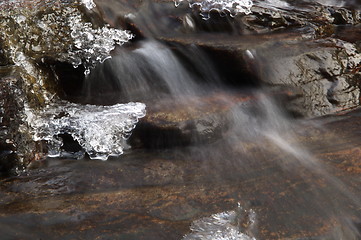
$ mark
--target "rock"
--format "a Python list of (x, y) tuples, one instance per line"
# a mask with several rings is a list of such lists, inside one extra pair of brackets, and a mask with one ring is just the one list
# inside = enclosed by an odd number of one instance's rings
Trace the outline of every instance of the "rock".
[(27, 125), (23, 118), (26, 99), (26, 95), (23, 91), (23, 83), (21, 77), (11, 76), (7, 74), (15, 69), (9, 67), (0, 67), (0, 137), (0, 175), (13, 174), (24, 169), (31, 161), (40, 158), (40, 152), (37, 152), (41, 144), (37, 146), (32, 139)]
[(234, 108), (253, 98), (253, 97), (239, 94), (232, 94), (224, 92), (218, 92), (202, 97), (184, 97), (184, 99), (166, 99), (160, 102), (150, 104), (147, 110), (147, 114), (139, 123), (132, 135), (130, 141), (133, 146), (141, 146), (149, 148), (160, 148), (176, 146), (184, 146), (192, 144), (213, 142), (221, 138), (223, 133), (227, 131), (230, 120), (228, 116)]
[(313, 41), (309, 41), (293, 44), (275, 44), (266, 48), (255, 50), (255, 56), (260, 57), (263, 69), (261, 79), (266, 83), (271, 85), (288, 86), (299, 89), (303, 96), (293, 101), (293, 110), (307, 116), (318, 116), (351, 109), (360, 105), (360, 84), (361, 76), (358, 72), (361, 62), (361, 56), (354, 44), (330, 38), (328, 39)]
[[(2, 79), (0, 97), (3, 101), (1, 106), (4, 110), (3, 115), (5, 132), (0, 141), (8, 142), (16, 147), (10, 151), (4, 142), (4, 153), (0, 154), (5, 159), (1, 162), (9, 162), (9, 154), (17, 154), (19, 159), (11, 161), (10, 165), (5, 164), (4, 172), (15, 166), (22, 168), (30, 162), (43, 156), (43, 150), (36, 147), (26, 123), (26, 114), (38, 112), (54, 100), (59, 100), (60, 96), (67, 99), (72, 94), (69, 88), (73, 86), (79, 86), (84, 78), (84, 71), (81, 78), (74, 68), (83, 64), (82, 70), (88, 71), (98, 63), (109, 57), (110, 51), (114, 49), (116, 44), (120, 45), (133, 38), (129, 32), (111, 28), (106, 25), (97, 14), (84, 6), (82, 1), (60, 2), (52, 0), (30, 2), (19, 0), (10, 3), (6, 1), (0, 2), (0, 25), (3, 30), (0, 34), (0, 66), (14, 70), (16, 76), (10, 71), (1, 75)], [(74, 72), (72, 80), (81, 82), (70, 84), (63, 79), (70, 75), (69, 70)], [(24, 107), (28, 112), (24, 113)]]

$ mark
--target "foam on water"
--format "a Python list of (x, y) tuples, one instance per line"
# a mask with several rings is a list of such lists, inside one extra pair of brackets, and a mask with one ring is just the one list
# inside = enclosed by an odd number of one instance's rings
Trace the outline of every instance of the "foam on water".
[(72, 136), (89, 155), (93, 159), (98, 159), (105, 160), (112, 155), (119, 155), (123, 153), (123, 149), (127, 146), (125, 142), (134, 128), (139, 118), (145, 116), (145, 105), (141, 103), (118, 104), (111, 106), (82, 105), (61, 101), (47, 106), (46, 108), (39, 112), (33, 111), (27, 109), (26, 114), (28, 123), (32, 129), (34, 141), (39, 141), (44, 140), (48, 142), (49, 152), (49, 157), (58, 157), (62, 155), (62, 141), (59, 137), (60, 134), (68, 134)]

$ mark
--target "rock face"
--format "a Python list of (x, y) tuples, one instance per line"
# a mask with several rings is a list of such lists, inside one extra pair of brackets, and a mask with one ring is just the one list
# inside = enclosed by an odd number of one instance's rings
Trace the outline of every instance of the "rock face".
[(138, 145), (149, 148), (160, 148), (176, 146), (185, 146), (193, 144), (213, 142), (221, 138), (223, 134), (227, 131), (231, 122), (230, 117), (232, 110), (252, 99), (252, 95), (238, 95), (224, 92), (210, 94), (206, 97), (196, 97), (184, 99), (171, 100), (156, 103), (148, 108), (147, 115), (139, 124), (131, 136), (131, 141), (134, 147)]
[(1, 71), (2, 71), (0, 79), (0, 157), (0, 175), (13, 174), (25, 168), (25, 167), (30, 161), (41, 158), (39, 157), (40, 152), (36, 145), (33, 141), (28, 128), (27, 123), (23, 121), (25, 112), (24, 111), (26, 99), (25, 93), (23, 91), (23, 83), (20, 76), (16, 77), (7, 75), (12, 69), (10, 68), (2, 67)]
[(265, 69), (264, 74), (261, 78), (271, 85), (288, 86), (295, 89), (301, 93), (302, 97), (293, 102), (294, 111), (300, 112), (307, 116), (318, 116), (350, 109), (360, 105), (360, 86), (361, 76), (358, 71), (361, 61), (361, 56), (354, 45), (345, 41), (329, 38), (317, 41), (311, 41), (300, 43), (280, 46), (274, 45), (269, 48), (257, 50), (256, 55), (262, 57)]

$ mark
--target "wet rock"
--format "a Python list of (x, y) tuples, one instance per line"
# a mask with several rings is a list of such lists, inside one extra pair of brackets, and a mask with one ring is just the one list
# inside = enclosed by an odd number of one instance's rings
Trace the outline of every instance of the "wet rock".
[(228, 129), (229, 121), (228, 116), (233, 108), (251, 99), (251, 96), (238, 95), (234, 95), (224, 92), (209, 94), (211, 95), (202, 97), (187, 97), (187, 99), (177, 99), (177, 101), (168, 99), (158, 103), (150, 104), (146, 115), (139, 123), (132, 135), (130, 140), (133, 146), (143, 146), (149, 148), (159, 148), (175, 146), (183, 146), (192, 144), (212, 142), (222, 137), (222, 134)]
[(0, 86), (0, 175), (5, 174), (13, 174), (24, 169), (24, 167), (28, 165), (30, 161), (40, 157), (37, 152), (37, 147), (35, 143), (32, 139), (27, 125), (24, 121), (24, 111), (26, 99), (26, 94), (22, 91), (23, 87), (23, 83), (21, 77), (11, 76), (6, 75), (12, 70), (12, 68), (1, 67)]
[(307, 116), (318, 116), (350, 109), (359, 106), (360, 90), (360, 75), (358, 72), (361, 62), (361, 56), (355, 45), (340, 40), (330, 39), (313, 41), (288, 45), (288, 44), (281, 45), (277, 43), (270, 47), (257, 50), (256, 53), (262, 60), (264, 71), (261, 79), (265, 82), (272, 85), (277, 85), (290, 86), (297, 89), (302, 92), (302, 97), (293, 101), (295, 111)]

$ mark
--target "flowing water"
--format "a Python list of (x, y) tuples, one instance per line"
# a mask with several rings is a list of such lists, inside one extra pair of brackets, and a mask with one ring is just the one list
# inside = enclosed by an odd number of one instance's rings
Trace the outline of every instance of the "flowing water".
[[(80, 10), (60, 1), (60, 7), (53, 13), (42, 15), (36, 24), (48, 41), (58, 43), (52, 56), (56, 61), (67, 62), (77, 67), (83, 64), (86, 68), (84, 83), (76, 99), (82, 99), (74, 103), (47, 96), (46, 108), (34, 109), (26, 105), (25, 118), (35, 141), (47, 141), (49, 157), (62, 157), (88, 158), (105, 160), (112, 156), (120, 156), (125, 149), (125, 157), (112, 158), (98, 169), (107, 168), (101, 175), (111, 174), (112, 168), (131, 169), (127, 178), (139, 179), (132, 171), (141, 165), (156, 164), (159, 159), (182, 159), (183, 169), (178, 166), (178, 162), (164, 161), (158, 171), (153, 172), (152, 167), (143, 167), (150, 177), (138, 182), (112, 186), (111, 190), (143, 186), (153, 186), (166, 177), (170, 179), (164, 186), (173, 182), (185, 189), (194, 187), (199, 195), (220, 187), (219, 195), (233, 191), (234, 185), (243, 185), (231, 197), (224, 195), (231, 203), (238, 202), (231, 210), (226, 206), (223, 212), (214, 212), (211, 206), (206, 206), (207, 214), (198, 213), (187, 219), (188, 210), (181, 209), (180, 217), (158, 215), (153, 209), (143, 211), (161, 221), (168, 218), (179, 222), (192, 220), (188, 233), (183, 233), (183, 239), (242, 240), (260, 239), (262, 224), (271, 225), (276, 229), (293, 229), (299, 223), (311, 229), (313, 225), (326, 228), (322, 221), (331, 221), (334, 229), (325, 233), (322, 239), (359, 239), (358, 219), (352, 211), (361, 207), (358, 197), (341, 178), (335, 175), (333, 169), (318, 158), (312, 146), (299, 140), (299, 136), (316, 134), (311, 132), (328, 132), (325, 128), (312, 120), (293, 119), (282, 107), (276, 92), (265, 86), (232, 86), (225, 84), (223, 77), (207, 54), (194, 44), (183, 46), (163, 43), (147, 35), (125, 47), (118, 47), (109, 58), (115, 44), (122, 44), (134, 37), (131, 33), (106, 26), (95, 28), (81, 18)], [(209, 114), (212, 118), (187, 120), (196, 122), (196, 130), (207, 136), (217, 135), (209, 141), (191, 140), (192, 145), (185, 147), (181, 145), (147, 152), (148, 156), (153, 154), (155, 160), (136, 159), (133, 164), (129, 159), (138, 158), (138, 150), (129, 148), (126, 141), (140, 118), (144, 118), (146, 105), (152, 111), (161, 108), (162, 104), (187, 117), (195, 108), (201, 117)], [(28, 19), (28, 9), (15, 17), (19, 25), (23, 25), (24, 36), (19, 33), (19, 44), (11, 43), (11, 38), (5, 37), (13, 47), (10, 57), (16, 66), (23, 67), (26, 73), (36, 77), (33, 68), (37, 66), (34, 59), (44, 57), (47, 51), (41, 43), (29, 47), (25, 36), (35, 20)], [(199, 8), (204, 19), (210, 19), (209, 12), (214, 10), (234, 14), (251, 14), (251, 8), (256, 1), (216, 1), (188, 1), (190, 8)], [(53, 21), (57, 23), (64, 21), (72, 34), (65, 45), (52, 39), (56, 36), (52, 28)], [(61, 136), (69, 135), (81, 146), (79, 151), (71, 152), (61, 149), (64, 143)], [(72, 171), (87, 171), (86, 167), (77, 169), (75, 165), (98, 164), (86, 162), (72, 163), (75, 170), (69, 170), (69, 179), (64, 174), (64, 179), (55, 183), (61, 185), (72, 179)], [(262, 3), (277, 8), (290, 8), (290, 2), (269, 0)], [(261, 60), (249, 49), (247, 53), (254, 63), (261, 64)], [(220, 102), (227, 110), (215, 113), (210, 110)], [(47, 215), (53, 221), (66, 225), (68, 220)], [(96, 6), (92, 1), (81, 1), (89, 11)], [(23, 9), (27, 1), (13, 1), (20, 4), (11, 10)], [(0, 11), (13, 4), (12, 0), (0, 4)], [(318, 1), (326, 5), (344, 5), (340, 2)], [(219, 132), (211, 128), (222, 118)], [(5, 236), (12, 236), (12, 230), (2, 221), (7, 230)], [(207, 103), (204, 99), (216, 97), (217, 102)], [(189, 204), (194, 204), (200, 209), (202, 204), (193, 199)], [(150, 116), (155, 118), (167, 113), (160, 111)], [(324, 139), (326, 147), (333, 147), (332, 143)], [(98, 186), (97, 179), (88, 188)], [(72, 191), (62, 187), (56, 191)], [(177, 1), (176, 6), (180, 7), (184, 1)], [(28, 186), (23, 186), (24, 192), (30, 191)], [(244, 100), (235, 101), (240, 94)], [(137, 201), (144, 204), (146, 197)], [(189, 198), (186, 193), (179, 198)], [(180, 117), (174, 122), (183, 122)], [(185, 172), (189, 167), (191, 174)], [(152, 134), (147, 140), (152, 141)]]

